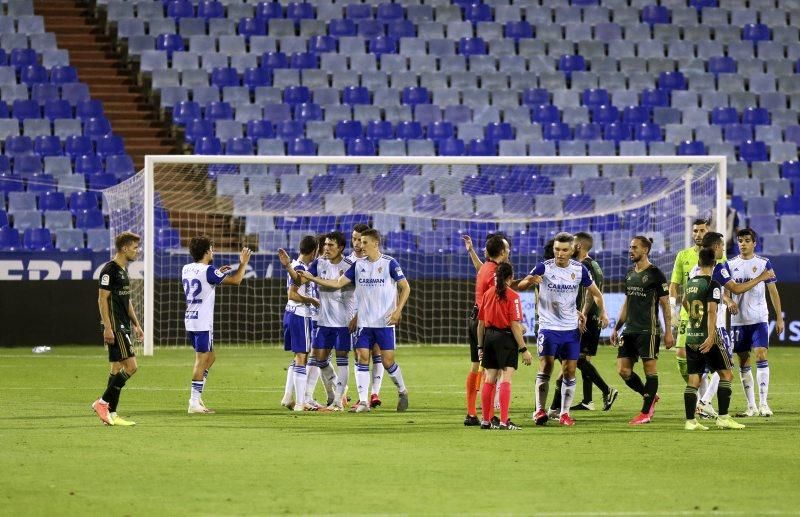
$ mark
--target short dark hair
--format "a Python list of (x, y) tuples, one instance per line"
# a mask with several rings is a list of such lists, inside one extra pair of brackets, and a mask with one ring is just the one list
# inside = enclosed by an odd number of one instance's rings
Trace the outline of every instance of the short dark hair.
[(572, 244), (574, 239), (573, 235), (567, 232), (560, 232), (555, 235), (554, 240), (553, 238), (555, 244), (555, 242), (563, 243), (567, 243)]
[(362, 237), (369, 237), (376, 240), (379, 244), (381, 242), (381, 238), (380, 234), (377, 229), (372, 228), (368, 228), (368, 229), (361, 232), (360, 233)]
[(353, 226), (353, 231), (358, 233), (360, 234), (367, 230), (371, 229), (371, 228), (368, 224), (362, 223), (358, 223)]
[(189, 245), (190, 254), (195, 262), (199, 262), (213, 245), (213, 241), (206, 235), (201, 235), (192, 238)]
[(486, 251), (487, 255), (491, 258), (495, 258), (501, 255), (505, 248), (504, 238), (499, 235), (493, 235), (487, 240), (486, 245)]
[(593, 239), (592, 235), (587, 232), (579, 232), (574, 235), (575, 240), (579, 241), (583, 244), (588, 252), (593, 246)]
[(724, 245), (724, 239), (723, 235), (717, 232), (707, 232), (704, 236), (701, 244), (703, 248), (709, 248), (719, 243)]
[(329, 239), (335, 242), (340, 247), (344, 248), (346, 245), (346, 239), (343, 234), (339, 231), (330, 231), (325, 237), (325, 239)]
[(317, 253), (322, 255), (323, 251), (325, 238), (327, 237), (327, 233), (321, 233), (323, 234), (319, 234), (316, 236), (317, 244)]
[(714, 265), (716, 261), (715, 254), (714, 250), (709, 247), (702, 247), (699, 252), (699, 265), (702, 267), (709, 267)]
[(693, 221), (692, 226), (700, 225), (704, 225), (708, 226), (709, 224), (709, 220), (704, 218), (698, 218)]
[(555, 258), (554, 249), (554, 239), (550, 239), (544, 244), (543, 255), (544, 260), (549, 260)]
[(141, 236), (132, 232), (128, 231), (124, 231), (116, 236), (115, 241), (115, 247), (117, 251), (121, 251), (125, 247), (131, 244), (136, 243), (141, 241)]
[(305, 235), (300, 241), (299, 246), (299, 250), (301, 254), (308, 254), (312, 253), (316, 250), (318, 245), (316, 236), (311, 235)]
[(649, 255), (653, 243), (653, 239), (643, 235), (638, 235), (633, 237), (633, 240), (637, 240), (641, 242), (643, 246), (647, 249), (647, 254)]
[(757, 233), (751, 228), (747, 227), (747, 228), (740, 229), (737, 233), (737, 238), (739, 238), (749, 236), (754, 243), (757, 241)]

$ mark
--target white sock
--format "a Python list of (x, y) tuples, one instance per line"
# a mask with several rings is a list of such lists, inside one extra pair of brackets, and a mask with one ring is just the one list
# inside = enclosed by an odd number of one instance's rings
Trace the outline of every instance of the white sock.
[(287, 369), (285, 388), (284, 395), (282, 401), (283, 405), (289, 404), (292, 400), (294, 387), (293, 381), (294, 375), (294, 362), (292, 362)]
[(538, 373), (536, 378), (535, 391), (535, 403), (537, 411), (539, 410), (543, 410), (546, 403), (549, 389), (549, 384), (550, 376), (542, 373)]
[(304, 401), (309, 402), (314, 399), (314, 393), (321, 373), (316, 360), (311, 360), (306, 368), (307, 374), (307, 382)]
[(355, 364), (356, 369), (355, 376), (358, 394), (359, 398), (359, 402), (368, 402), (368, 396), (370, 380), (369, 368), (368, 364)]
[(340, 400), (345, 393), (348, 385), (349, 367), (348, 357), (336, 357), (338, 374), (337, 376), (336, 393), (337, 401)]
[(304, 403), (304, 398), (306, 393), (307, 379), (307, 374), (306, 367), (295, 365), (293, 379), (295, 399), (295, 405)]
[(564, 376), (562, 380), (561, 409), (560, 415), (568, 414), (574, 398), (576, 383), (576, 378), (568, 379)]
[(204, 386), (205, 380), (198, 381), (192, 380), (191, 383), (191, 389), (190, 402), (193, 404), (199, 404), (199, 403)]
[(379, 394), (381, 389), (384, 371), (384, 367), (383, 365), (381, 356), (373, 356), (372, 375), (372, 381), (371, 394)]
[(700, 377), (700, 385), (698, 388), (698, 400), (697, 398), (698, 404), (701, 400), (701, 395), (705, 393), (706, 390), (708, 385), (707, 378), (707, 373), (703, 373)]
[(710, 404), (717, 392), (719, 384), (720, 378), (718, 373), (715, 371), (707, 382), (707, 386), (705, 391), (699, 401), (703, 404)]
[(740, 367), (740, 371), (741, 381), (746, 399), (748, 404), (748, 408), (756, 409), (755, 396), (753, 384), (754, 384), (751, 368), (749, 365), (745, 367)]
[(327, 359), (324, 362), (320, 363), (319, 369), (321, 373), (321, 377), (325, 388), (326, 394), (330, 399), (334, 396), (337, 383), (337, 376), (335, 370)]
[(389, 367), (386, 371), (396, 386), (398, 390), (398, 392), (402, 393), (406, 391), (406, 387), (404, 381), (401, 370), (398, 364), (394, 363), (393, 365)]
[(767, 360), (757, 362), (757, 370), (756, 379), (758, 383), (759, 393), (759, 405), (767, 405), (770, 374), (769, 366)]

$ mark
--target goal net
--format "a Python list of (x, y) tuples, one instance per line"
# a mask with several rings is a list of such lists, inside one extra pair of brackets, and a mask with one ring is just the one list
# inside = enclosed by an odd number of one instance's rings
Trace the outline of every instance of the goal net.
[[(294, 257), (301, 237), (341, 230), (349, 241), (354, 224), (367, 223), (382, 234), (381, 250), (397, 259), (410, 282), (412, 293), (397, 333), (399, 343), (466, 343), (466, 319), (472, 304), (475, 272), (461, 237), (470, 234), (481, 259), (487, 234), (500, 231), (510, 239), (515, 276), (524, 276), (543, 256), (544, 243), (560, 231), (592, 233), (595, 244), (591, 252), (605, 273), (609, 317), (614, 317), (621, 300), (621, 282), (630, 263), (627, 251), (631, 237), (641, 234), (654, 238), (651, 260), (669, 276), (676, 251), (690, 245), (691, 220), (711, 216), (718, 225), (725, 220), (725, 157), (426, 157), (149, 156), (144, 171), (104, 193), (110, 213), (110, 233), (133, 229), (144, 236), (143, 267), (132, 266), (132, 276), (145, 279), (134, 284), (134, 301), (144, 318), (146, 355), (156, 346), (186, 346), (184, 326), (185, 297), (180, 280), (182, 266), (191, 261), (187, 248), (190, 238), (204, 233), (214, 240), (215, 263), (237, 265), (239, 251), (243, 245), (255, 250), (241, 287), (223, 286), (216, 297), (215, 342), (218, 346), (261, 346), (282, 344), (282, 319), (286, 296), (286, 275), (277, 257), (277, 248), (286, 248)], [(533, 317), (533, 297), (523, 294), (527, 320)]]

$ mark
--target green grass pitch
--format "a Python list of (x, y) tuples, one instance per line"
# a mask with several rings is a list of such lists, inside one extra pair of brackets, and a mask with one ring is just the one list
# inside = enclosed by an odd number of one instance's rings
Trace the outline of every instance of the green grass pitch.
[[(747, 430), (684, 433), (682, 387), (672, 352), (662, 352), (659, 406), (652, 424), (634, 429), (626, 425), (641, 402), (619, 379), (614, 370), (614, 351), (603, 347), (596, 362), (605, 378), (622, 393), (612, 412), (577, 412), (575, 428), (534, 427), (530, 419), (535, 368), (522, 366), (513, 383), (512, 419), (525, 428), (518, 432), (483, 431), (463, 426), (463, 384), (469, 361), (466, 347), (401, 347), (397, 355), (410, 391), (410, 411), (395, 413), (396, 393), (388, 377), (383, 384), (383, 407), (368, 414), (292, 413), (279, 406), (289, 355), (276, 348), (220, 348), (203, 398), (217, 415), (187, 415), (188, 383), (194, 353), (189, 349), (158, 350), (154, 357), (140, 357), (140, 369), (123, 392), (119, 413), (138, 422), (132, 429), (103, 427), (88, 407), (105, 386), (107, 367), (102, 348), (69, 347), (36, 356), (27, 349), (0, 349), (0, 507), (5, 515), (98, 515), (417, 514), (550, 514), (554, 515), (653, 514), (797, 514), (800, 510), (800, 414), (800, 349), (777, 348), (770, 351), (772, 418), (743, 419)], [(733, 410), (744, 409), (737, 372), (735, 376)]]

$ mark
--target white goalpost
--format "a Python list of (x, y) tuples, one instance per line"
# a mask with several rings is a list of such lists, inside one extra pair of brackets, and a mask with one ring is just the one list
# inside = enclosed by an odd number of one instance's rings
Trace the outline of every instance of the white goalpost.
[(216, 296), (215, 343), (224, 346), (260, 346), (281, 344), (281, 323), (285, 301), (285, 274), (276, 257), (277, 247), (295, 250), (301, 236), (340, 230), (349, 242), (354, 223), (370, 224), (383, 235), (382, 250), (398, 259), (412, 285), (412, 295), (397, 333), (400, 343), (466, 343), (466, 319), (471, 300), (475, 272), (459, 236), (470, 233), (480, 256), (487, 233), (501, 231), (510, 238), (516, 275), (524, 275), (542, 256), (542, 244), (559, 231), (589, 231), (596, 241), (592, 252), (608, 277), (606, 292), (614, 296), (629, 264), (627, 249), (631, 236), (641, 234), (654, 238), (653, 260), (668, 276), (677, 251), (691, 244), (691, 222), (698, 217), (712, 217), (718, 231), (724, 231), (726, 215), (726, 160), (725, 156), (485, 157), (238, 156), (146, 156), (144, 169), (134, 177), (103, 192), (112, 235), (128, 229), (143, 235), (143, 263), (131, 265), (133, 301), (142, 316), (145, 333), (144, 355), (153, 355), (155, 346), (186, 346), (183, 328), (184, 295), (180, 283), (181, 265), (191, 261), (186, 248), (191, 237), (202, 233), (213, 237), (217, 264), (236, 262), (242, 245), (256, 250), (245, 280), (240, 287), (226, 287)]

